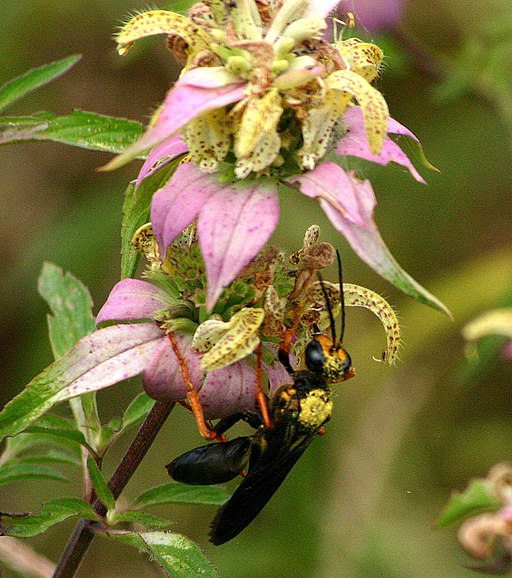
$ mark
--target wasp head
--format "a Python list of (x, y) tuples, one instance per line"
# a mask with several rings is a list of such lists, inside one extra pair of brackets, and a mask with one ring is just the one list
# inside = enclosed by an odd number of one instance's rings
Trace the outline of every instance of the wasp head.
[(354, 376), (355, 373), (349, 353), (343, 348), (341, 344), (334, 341), (321, 333), (316, 333), (305, 349), (305, 361), (307, 368), (318, 376), (324, 379), (329, 383), (334, 383), (344, 381)]

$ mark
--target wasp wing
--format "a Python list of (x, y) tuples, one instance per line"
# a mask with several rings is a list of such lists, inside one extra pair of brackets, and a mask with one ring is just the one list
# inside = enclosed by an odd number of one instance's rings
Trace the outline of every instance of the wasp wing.
[[(213, 544), (220, 545), (230, 540), (236, 536), (252, 522), (276, 491), (321, 428), (313, 428), (303, 435), (297, 436), (295, 423), (289, 421), (285, 431), (269, 431), (267, 436), (263, 437), (261, 450), (254, 462), (252, 455), (249, 467), (249, 472), (226, 504), (220, 508), (211, 526), (210, 539)], [(258, 449), (254, 447), (253, 452)]]

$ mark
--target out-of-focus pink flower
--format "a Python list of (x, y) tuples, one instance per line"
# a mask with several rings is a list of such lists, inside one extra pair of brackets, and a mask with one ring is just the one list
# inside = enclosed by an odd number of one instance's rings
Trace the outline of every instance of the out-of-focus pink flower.
[(405, 0), (342, 0), (339, 4), (339, 10), (345, 13), (350, 11), (354, 16), (356, 25), (365, 29), (372, 33), (382, 32), (393, 28), (397, 26), (401, 19), (405, 8)]

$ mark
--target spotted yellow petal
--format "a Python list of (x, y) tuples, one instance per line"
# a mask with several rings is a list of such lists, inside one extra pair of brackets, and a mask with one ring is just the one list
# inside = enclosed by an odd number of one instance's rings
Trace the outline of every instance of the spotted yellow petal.
[(251, 98), (248, 102), (243, 113), (239, 128), (235, 138), (235, 155), (240, 159), (249, 156), (261, 139), (263, 134), (277, 133), (277, 125), (283, 111), (280, 93), (275, 89), (271, 89), (261, 97)]
[(381, 49), (374, 44), (363, 42), (355, 38), (349, 40), (336, 43), (337, 46), (349, 69), (363, 77), (369, 82), (375, 79), (378, 74), (379, 67), (383, 59), (383, 53)]
[(200, 347), (204, 347), (203, 341), (207, 335), (211, 340), (218, 339), (208, 352), (204, 354), (201, 360), (201, 368), (207, 371), (223, 368), (242, 359), (254, 351), (260, 341), (258, 332), (264, 318), (264, 310), (260, 308), (244, 308), (234, 315), (229, 322), (223, 324), (223, 329), (217, 322), (204, 330), (198, 327)]
[(193, 52), (206, 49), (214, 41), (207, 32), (185, 16), (165, 10), (153, 10), (138, 14), (124, 25), (115, 37), (115, 40), (118, 46), (118, 51), (121, 55), (125, 54), (136, 41), (144, 37), (161, 33), (178, 35), (191, 47), (193, 47)]
[(151, 223), (147, 223), (142, 226), (135, 232), (131, 241), (131, 245), (135, 251), (144, 255), (150, 264), (154, 265), (156, 267), (160, 265), (160, 255), (157, 242), (154, 236)]
[(307, 170), (311, 170), (315, 167), (316, 161), (322, 158), (325, 154), (329, 145), (332, 131), (341, 114), (337, 98), (333, 90), (325, 96), (324, 103), (320, 106), (310, 109), (302, 123), (303, 145), (298, 152), (301, 166)]
[(203, 353), (208, 352), (220, 338), (224, 336), (229, 329), (229, 323), (224, 322), (220, 317), (216, 316), (212, 317), (199, 325), (194, 334), (192, 342), (192, 347), (197, 351)]
[(380, 320), (385, 330), (386, 336), (387, 347), (380, 360), (387, 362), (390, 366), (395, 365), (401, 341), (401, 334), (398, 319), (395, 312), (392, 307), (385, 299), (375, 292), (360, 286), (352, 284), (343, 283), (343, 293), (346, 306), (357, 306), (366, 308), (373, 312)]
[(340, 105), (347, 104), (353, 96), (360, 104), (363, 116), (370, 149), (373, 154), (379, 154), (387, 133), (387, 124), (389, 116), (389, 112), (387, 104), (382, 94), (370, 85), (365, 79), (355, 72), (348, 70), (340, 70), (333, 73), (326, 79), (327, 85), (330, 89), (339, 93), (338, 98)]
[(231, 126), (227, 119), (225, 109), (221, 108), (204, 114), (191, 121), (186, 127), (183, 133), (183, 137), (189, 148), (190, 159), (197, 164), (204, 172), (211, 173), (217, 170), (219, 162), (223, 160), (229, 151), (231, 144)]
[[(390, 304), (382, 297), (373, 291), (357, 285), (343, 283), (343, 294), (345, 305), (363, 307), (369, 309), (381, 320), (386, 334), (386, 349), (379, 359), (386, 362), (391, 366), (395, 364), (401, 340), (400, 328), (396, 314)], [(309, 325), (316, 324), (323, 329), (329, 325), (329, 319), (324, 294), (319, 283), (315, 282), (309, 290), (306, 297), (308, 306), (306, 312), (301, 320), (302, 324)], [(323, 281), (328, 296), (330, 305), (336, 318), (340, 308), (340, 298), (339, 285)]]

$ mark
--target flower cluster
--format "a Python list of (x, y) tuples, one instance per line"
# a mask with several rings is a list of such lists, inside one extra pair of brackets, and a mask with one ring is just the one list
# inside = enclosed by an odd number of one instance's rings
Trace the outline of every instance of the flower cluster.
[[(113, 323), (123, 323), (124, 339), (129, 341), (145, 327), (151, 338), (146, 345), (152, 349), (143, 369), (143, 385), (149, 396), (161, 400), (181, 400), (187, 397), (188, 392), (179, 357), (186, 361), (189, 382), (199, 393), (199, 399), (207, 419), (229, 416), (239, 411), (255, 410), (255, 349), (262, 343), (263, 386), (271, 393), (290, 378), (285, 368), (277, 359), (277, 343), (287, 339), (293, 340), (292, 354), (297, 368), (304, 367), (303, 355), (306, 344), (311, 338), (313, 325), (327, 329), (330, 320), (326, 310), (325, 291), (335, 314), (340, 308), (340, 286), (325, 282), (321, 291), (317, 279), (317, 271), (332, 264), (335, 258), (335, 250), (331, 245), (318, 241), (319, 227), (313, 226), (306, 233), (303, 247), (287, 260), (276, 247), (270, 246), (251, 262), (225, 290), (211, 313), (207, 309), (205, 299), (206, 280), (204, 266), (193, 231), (188, 231), (174, 242), (163, 264), (156, 266), (155, 247), (147, 226), (137, 233), (134, 244), (143, 250), (150, 264), (146, 274), (148, 280), (124, 279), (116, 285), (98, 315), (97, 323), (100, 327)], [(368, 308), (380, 318), (386, 332), (387, 344), (384, 359), (390, 364), (394, 363), (400, 341), (400, 333), (396, 316), (388, 303), (372, 291), (353, 284), (343, 284), (344, 304)]]
[(383, 56), (378, 46), (353, 38), (329, 42), (322, 36), (328, 25), (326, 19), (336, 1), (314, 2), (307, 0), (237, 0), (229, 3), (213, 0), (193, 5), (188, 16), (160, 10), (144, 12), (131, 19), (116, 36), (120, 53), (124, 53), (140, 38), (159, 33), (167, 34), (171, 51), (184, 66), (182, 74), (168, 94), (143, 136), (107, 166), (112, 169), (151, 150), (137, 179), (137, 185), (180, 155), (181, 164), (155, 194), (151, 206), (151, 221), (162, 257), (185, 228), (195, 222), (208, 280), (207, 304), (210, 311), (222, 292), (263, 248), (279, 221), (279, 194), (294, 194), (298, 190), (307, 197), (316, 199), (336, 229), (345, 236), (357, 254), (381, 275), (413, 297), (444, 310), (444, 306), (406, 274), (394, 260), (378, 232), (372, 216), (377, 203), (370, 183), (349, 168), (352, 156), (382, 165), (394, 162), (408, 169), (417, 181), (425, 182), (390, 135), (406, 137), (422, 152), (415, 135), (390, 117), (384, 97), (371, 84), (378, 76)]

